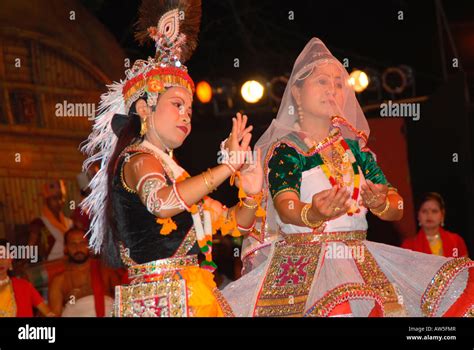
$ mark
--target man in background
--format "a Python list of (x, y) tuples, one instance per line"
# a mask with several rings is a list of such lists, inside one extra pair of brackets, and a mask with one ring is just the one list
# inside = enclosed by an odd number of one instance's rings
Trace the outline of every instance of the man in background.
[(52, 281), (49, 287), (49, 304), (54, 313), (63, 317), (99, 317), (110, 316), (112, 311), (114, 290), (115, 286), (119, 284), (119, 277), (116, 272), (101, 265), (100, 260), (92, 258), (88, 246), (88, 242), (84, 235), (84, 231), (75, 228), (68, 231), (65, 235), (65, 253), (67, 260), (64, 272), (56, 276)]
[(43, 185), (42, 194), (44, 199), (44, 203), (40, 217), (34, 219), (30, 224), (30, 232), (28, 242), (29, 245), (38, 245), (38, 249), (39, 261), (62, 259), (64, 255), (64, 235), (73, 225), (73, 221), (64, 215), (63, 211), (66, 195), (66, 189), (63, 180), (56, 180)]

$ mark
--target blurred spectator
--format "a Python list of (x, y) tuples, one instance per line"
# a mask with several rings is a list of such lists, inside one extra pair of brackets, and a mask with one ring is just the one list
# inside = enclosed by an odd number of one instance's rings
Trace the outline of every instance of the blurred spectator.
[[(33, 317), (33, 308), (37, 308), (40, 312), (42, 314), (46, 316), (55, 316), (51, 311), (35, 288), (27, 280), (16, 278), (12, 276), (12, 259), (2, 254), (0, 257), (0, 317)], [(0, 239), (0, 246), (6, 248), (8, 242), (4, 239)], [(7, 249), (1, 249), (4, 251)]]
[(65, 233), (65, 254), (68, 259), (65, 266), (65, 271), (54, 278), (49, 287), (49, 300), (51, 308), (55, 313), (64, 317), (99, 317), (110, 316), (112, 310), (114, 290), (115, 286), (119, 284), (119, 277), (117, 273), (110, 269), (101, 266), (100, 260), (92, 258), (88, 247), (88, 243), (84, 231), (74, 228)]
[(30, 224), (30, 233), (28, 243), (30, 245), (38, 245), (39, 249), (39, 261), (60, 259), (64, 256), (64, 235), (73, 225), (72, 220), (66, 217), (62, 211), (65, 201), (66, 191), (64, 183), (61, 179), (44, 185), (43, 191), (44, 203), (43, 209), (40, 217), (33, 220)]
[(439, 193), (431, 192), (424, 195), (420, 204), (418, 212), (418, 220), (420, 229), (416, 236), (405, 239), (401, 247), (420, 252), (448, 257), (465, 257), (469, 255), (463, 238), (456, 233), (452, 233), (444, 229), (445, 207), (444, 201)]
[[(90, 191), (89, 185), (90, 181), (98, 170), (98, 166), (94, 165), (86, 172), (82, 172), (77, 175), (77, 182), (80, 189), (81, 201), (89, 195)], [(89, 228), (91, 220), (88, 214), (82, 211), (81, 207), (77, 204), (75, 209), (71, 215), (75, 227), (87, 232)]]

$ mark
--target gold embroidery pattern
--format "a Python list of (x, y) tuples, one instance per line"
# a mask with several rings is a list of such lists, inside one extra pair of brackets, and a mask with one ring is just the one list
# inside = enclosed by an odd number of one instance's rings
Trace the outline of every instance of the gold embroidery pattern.
[(162, 274), (165, 272), (173, 271), (187, 267), (192, 266), (198, 266), (198, 260), (197, 255), (189, 255), (189, 256), (161, 259), (138, 265), (133, 265), (128, 268), (128, 275), (130, 279), (133, 279), (150, 275), (158, 274)]
[(327, 317), (334, 308), (346, 301), (360, 299), (372, 299), (381, 307), (382, 315), (384, 314), (383, 301), (377, 290), (368, 285), (359, 283), (348, 283), (337, 287), (329, 291), (321, 298), (305, 313), (304, 317)]
[(225, 317), (235, 317), (235, 316), (230, 306), (227, 301), (222, 294), (217, 288), (213, 288), (213, 293)]
[(395, 288), (382, 271), (375, 259), (367, 248), (362, 242), (352, 241), (347, 241), (346, 244), (357, 249), (356, 245), (361, 245), (360, 250), (364, 255), (363, 259), (353, 259), (365, 283), (372, 288), (376, 290), (383, 300), (384, 309), (387, 316), (399, 316), (406, 315), (406, 311), (403, 304), (399, 303), (399, 298)]
[(180, 270), (190, 266), (198, 266), (198, 260), (196, 255), (174, 258), (162, 259), (143, 264), (136, 264), (128, 255), (123, 244), (120, 244), (122, 260), (129, 266), (128, 271), (129, 278), (133, 281), (128, 285), (116, 286), (115, 295), (114, 314), (118, 317), (188, 317), (187, 292), (186, 280), (182, 279), (175, 279), (176, 273)]
[(282, 241), (275, 244), (275, 250), (272, 258), (265, 278), (260, 289), (259, 294), (254, 311), (254, 316), (269, 317), (302, 316), (303, 314), (306, 301), (318, 263), (321, 250), (321, 244), (297, 245), (289, 245)]
[(465, 269), (474, 267), (474, 262), (468, 258), (462, 257), (464, 258), (458, 258), (452, 259), (443, 264), (436, 274), (435, 274), (423, 295), (421, 301), (421, 309), (426, 316), (433, 317), (436, 313), (443, 298), (449, 287), (459, 273), (460, 273)]
[(161, 158), (157, 153), (141, 145), (135, 145), (137, 144), (129, 146), (125, 150), (125, 151), (130, 152), (140, 152), (147, 153), (153, 156), (159, 161), (163, 168), (167, 176), (171, 179), (176, 180), (173, 176), (173, 173), (169, 166)]
[[(119, 158), (124, 156), (130, 152), (139, 152), (149, 154), (155, 157), (160, 163), (165, 171), (168, 178), (173, 179), (173, 174), (171, 170), (167, 164), (163, 161), (161, 159), (156, 153), (149, 149), (145, 147), (138, 144), (132, 144), (134, 145), (127, 146), (120, 154)], [(131, 193), (138, 193), (132, 189), (125, 183), (124, 176), (124, 166), (125, 160), (121, 165), (120, 174), (121, 182), (124, 189)]]
[(473, 307), (469, 309), (463, 316), (464, 317), (474, 317), (474, 307)]
[(287, 187), (287, 188), (282, 189), (278, 191), (273, 195), (272, 196), (273, 199), (275, 199), (279, 194), (290, 191), (296, 193), (299, 198), (300, 195), (299, 190), (291, 187)]
[(188, 231), (188, 232), (184, 238), (180, 245), (174, 254), (173, 257), (181, 257), (186, 256), (187, 253), (192, 249), (196, 242), (197, 241), (196, 234), (194, 226)]
[(120, 251), (120, 255), (121, 259), (125, 266), (129, 267), (134, 265), (138, 265), (129, 255), (128, 249), (127, 249), (123, 243), (124, 242), (119, 242)]
[[(129, 187), (126, 183), (124, 177), (124, 169), (125, 161), (124, 161), (121, 166), (120, 171), (120, 177), (121, 183), (123, 187), (127, 192), (132, 193), (137, 193), (137, 192)], [(125, 155), (127, 152), (120, 154), (120, 157)]]
[(188, 316), (188, 312), (185, 280), (165, 279), (165, 280), (143, 283), (121, 286), (117, 286), (115, 292), (115, 298), (114, 311), (116, 317), (184, 317)]
[(320, 234), (312, 233), (305, 233), (287, 234), (281, 233), (285, 240), (289, 244), (298, 244), (319, 243), (331, 241), (361, 241), (366, 239), (366, 231), (341, 231), (318, 233)]

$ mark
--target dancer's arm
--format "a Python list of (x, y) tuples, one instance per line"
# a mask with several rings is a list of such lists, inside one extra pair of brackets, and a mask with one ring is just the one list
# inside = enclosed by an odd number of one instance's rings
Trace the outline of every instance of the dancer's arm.
[(156, 158), (148, 154), (140, 154), (130, 159), (129, 164), (125, 165), (124, 173), (126, 184), (137, 192), (143, 204), (159, 218), (168, 218), (180, 213), (199, 201), (220, 185), (231, 175), (231, 171), (225, 165), (219, 165), (199, 175), (191, 177), (177, 183), (173, 186), (166, 185), (163, 166)]
[(250, 228), (254, 225), (256, 219), (255, 215), (257, 208), (257, 202), (253, 200), (249, 199), (245, 199), (243, 200), (246, 205), (241, 206), (238, 204), (228, 210), (234, 210), (236, 217), (236, 221), (238, 225), (238, 228), (242, 235), (246, 235), (250, 232)]

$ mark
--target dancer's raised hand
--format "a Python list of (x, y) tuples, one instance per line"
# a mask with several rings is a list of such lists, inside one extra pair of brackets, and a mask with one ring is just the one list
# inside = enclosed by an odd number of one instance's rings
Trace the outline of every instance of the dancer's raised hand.
[(247, 151), (250, 151), (249, 146), (252, 136), (251, 132), (254, 126), (246, 126), (248, 119), (246, 115), (242, 115), (238, 112), (232, 120), (232, 130), (224, 146), (229, 152), (229, 162), (236, 170), (240, 168), (245, 161)]

